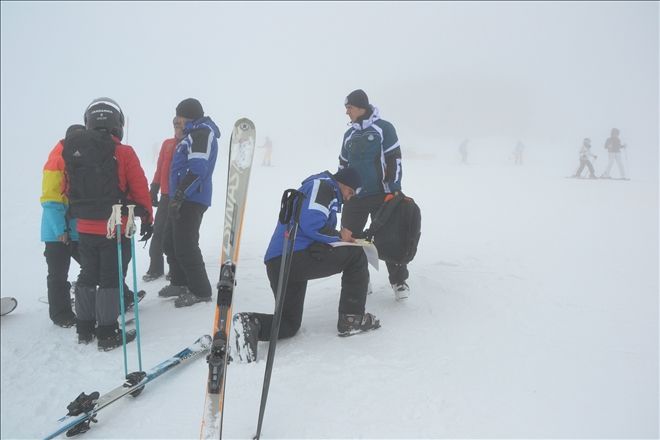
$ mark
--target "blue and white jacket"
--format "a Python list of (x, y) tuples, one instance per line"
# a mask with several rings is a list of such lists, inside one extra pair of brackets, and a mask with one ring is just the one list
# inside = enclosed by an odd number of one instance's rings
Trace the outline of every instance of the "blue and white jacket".
[[(321, 173), (313, 175), (304, 180), (298, 190), (304, 194), (305, 198), (302, 204), (298, 229), (293, 251), (298, 251), (308, 248), (313, 242), (329, 243), (341, 241), (340, 234), (336, 229), (337, 221), (337, 213), (342, 211), (343, 199), (339, 186), (328, 170)], [(264, 261), (265, 262), (282, 255), (284, 238), (288, 226), (278, 222), (267, 249)]]
[(355, 196), (359, 198), (371, 195), (393, 193), (401, 190), (402, 168), (400, 147), (395, 128), (390, 122), (380, 119), (379, 110), (371, 105), (371, 113), (367, 118), (353, 123), (344, 135), (341, 152), (339, 159), (339, 170), (348, 166), (356, 168), (362, 179), (362, 190)]
[(184, 129), (184, 137), (176, 146), (172, 158), (169, 181), (169, 194), (172, 199), (180, 188), (184, 193), (184, 200), (195, 202), (207, 206), (211, 206), (212, 192), (212, 176), (218, 152), (218, 146), (217, 141), (220, 137), (220, 131), (217, 125), (208, 117), (206, 116), (197, 120), (187, 123)]

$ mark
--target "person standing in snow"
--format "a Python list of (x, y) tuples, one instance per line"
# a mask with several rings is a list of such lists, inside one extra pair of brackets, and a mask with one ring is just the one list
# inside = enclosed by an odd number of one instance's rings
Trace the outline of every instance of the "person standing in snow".
[(589, 179), (595, 179), (597, 178), (594, 171), (594, 168), (589, 158), (597, 159), (597, 156), (591, 152), (591, 142), (589, 138), (585, 138), (582, 146), (580, 150), (580, 164), (578, 169), (573, 177), (580, 178), (583, 170), (586, 166), (589, 171)]
[[(350, 166), (357, 170), (362, 180), (362, 191), (345, 204), (341, 220), (343, 234), (359, 233), (363, 231), (369, 216), (373, 217), (389, 195), (401, 192), (402, 168), (402, 159), (400, 146), (395, 128), (391, 123), (380, 118), (379, 111), (375, 106), (370, 105), (367, 95), (363, 90), (359, 89), (351, 92), (345, 99), (346, 114), (350, 117), (350, 128), (344, 133), (339, 162), (339, 170)], [(411, 291), (406, 281), (409, 276), (407, 265), (386, 262), (391, 286), (397, 300), (407, 299)]]
[[(135, 214), (142, 217), (141, 234), (145, 241), (151, 236), (153, 219), (150, 196), (146, 177), (133, 147), (120, 143), (123, 136), (124, 116), (118, 104), (110, 98), (99, 98), (92, 101), (85, 111), (84, 118), (87, 130), (73, 133), (65, 139), (63, 151), (67, 181), (67, 195), (69, 199), (71, 216), (77, 220), (81, 269), (75, 288), (76, 325), (79, 343), (88, 344), (98, 337), (98, 350), (107, 351), (122, 345), (123, 336), (117, 321), (120, 311), (118, 253), (116, 236), (109, 238), (108, 224), (114, 204), (136, 205)], [(122, 216), (121, 238), (123, 271), (125, 275), (131, 256), (131, 240), (124, 236), (127, 220), (127, 216)], [(137, 334), (134, 330), (126, 332), (126, 342), (132, 341)]]
[(604, 149), (608, 150), (609, 160), (607, 167), (601, 178), (611, 178), (610, 173), (615, 161), (618, 166), (621, 178), (626, 180), (626, 176), (621, 156), (621, 149), (626, 148), (626, 145), (622, 143), (619, 137), (620, 131), (616, 128), (612, 128), (610, 137), (606, 141), (604, 145)]
[[(334, 175), (327, 171), (310, 176), (303, 181), (299, 191), (305, 195), (301, 208), (298, 231), (294, 245), (287, 288), (284, 293), (282, 318), (277, 339), (293, 337), (301, 327), (304, 302), (308, 281), (342, 273), (337, 329), (340, 337), (379, 328), (381, 323), (374, 315), (365, 312), (365, 308), (369, 278), (366, 256), (361, 246), (344, 246), (332, 247), (330, 243), (355, 241), (350, 235), (336, 230), (337, 215), (345, 201), (350, 201), (359, 190), (361, 183), (360, 175), (354, 168), (348, 167), (339, 171)], [(237, 343), (237, 354), (240, 360), (247, 362), (255, 361), (257, 357), (257, 341), (270, 341), (271, 337), (272, 314), (242, 312), (233, 316), (233, 326)], [(284, 235), (288, 226), (278, 222), (264, 257), (268, 279), (274, 296), (277, 292), (283, 248)]]
[[(45, 243), (44, 254), (48, 268), (47, 285), (49, 312), (50, 318), (54, 324), (64, 328), (75, 326), (76, 316), (72, 309), (70, 294), (71, 285), (68, 281), (68, 276), (71, 258), (80, 264), (78, 249), (78, 233), (76, 229), (75, 219), (67, 219), (68, 199), (65, 193), (65, 164), (62, 156), (62, 152), (65, 139), (61, 139), (51, 151), (43, 168), (41, 203), (42, 208), (41, 229), (41, 241)], [(75, 124), (70, 126), (66, 132), (65, 138), (77, 131), (86, 130), (84, 125)]]
[(461, 163), (463, 164), (467, 164), (468, 152), (468, 142), (470, 142), (466, 139), (460, 144), (459, 148), (459, 152), (461, 156)]
[(258, 147), (258, 148), (262, 148), (264, 149), (264, 153), (262, 162), (262, 166), (271, 166), (271, 162), (273, 146), (272, 141), (268, 136), (265, 139), (264, 145)]
[(520, 141), (518, 141), (515, 147), (513, 152), (514, 160), (514, 164), (517, 165), (522, 165), (523, 163), (523, 153), (525, 148), (524, 144)]
[[(164, 275), (163, 239), (165, 227), (168, 221), (169, 199), (169, 183), (170, 167), (175, 147), (179, 141), (183, 140), (183, 127), (179, 119), (176, 116), (173, 120), (174, 132), (174, 137), (165, 140), (162, 144), (158, 158), (157, 165), (150, 187), (150, 193), (153, 207), (157, 207), (154, 223), (154, 232), (149, 249), (150, 263), (147, 273), (143, 276), (143, 280), (147, 282), (157, 279)], [(160, 201), (158, 197), (159, 190), (161, 194)]]
[(171, 164), (169, 183), (169, 193), (170, 197), (168, 219), (165, 229), (163, 246), (170, 269), (170, 284), (159, 291), (159, 297), (178, 297), (174, 302), (175, 307), (187, 307), (199, 302), (209, 302), (212, 298), (212, 290), (199, 245), (199, 231), (204, 213), (211, 204), (212, 194), (212, 177), (217, 156), (220, 130), (210, 117), (205, 116), (201, 103), (195, 98), (186, 98), (176, 106), (176, 119), (183, 128), (183, 138), (175, 148)]

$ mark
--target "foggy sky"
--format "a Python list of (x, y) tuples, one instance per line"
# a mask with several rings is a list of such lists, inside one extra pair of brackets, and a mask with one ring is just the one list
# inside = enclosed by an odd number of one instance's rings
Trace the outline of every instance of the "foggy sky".
[(559, 149), (578, 150), (583, 137), (589, 136), (599, 148), (613, 126), (620, 128), (623, 138), (657, 179), (659, 17), (658, 2), (501, 2), (446, 3), (424, 2), (182, 2), (2, 2), (2, 93), (1, 97), (2, 191), (18, 174), (38, 179), (45, 156), (70, 124), (81, 122), (84, 109), (95, 97), (108, 96), (119, 102), (128, 118), (127, 138), (146, 163), (161, 140), (172, 135), (171, 122), (177, 102), (187, 97), (197, 97), (224, 133), (220, 144), (226, 144), (233, 121), (246, 115), (256, 122), (259, 142), (269, 134), (277, 151), (293, 155), (325, 153), (334, 168), (346, 122), (342, 100), (354, 88), (364, 88), (385, 119), (394, 122), (404, 149), (431, 150), (443, 145), (438, 139), (494, 137), (531, 142), (545, 140)]

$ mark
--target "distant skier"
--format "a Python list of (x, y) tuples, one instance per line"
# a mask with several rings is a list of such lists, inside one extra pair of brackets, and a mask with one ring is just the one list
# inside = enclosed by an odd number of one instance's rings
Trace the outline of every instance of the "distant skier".
[[(67, 213), (69, 201), (65, 193), (65, 165), (62, 153), (65, 139), (61, 139), (51, 151), (43, 168), (42, 191), (40, 200), (42, 208), (41, 229), (41, 241), (45, 243), (44, 254), (48, 268), (47, 285), (49, 312), (50, 318), (54, 324), (64, 328), (75, 326), (76, 316), (72, 309), (70, 292), (71, 288), (68, 278), (71, 257), (80, 265), (80, 259), (78, 249), (78, 233), (76, 229), (76, 220), (68, 218)], [(85, 125), (71, 125), (66, 132), (65, 138), (76, 132), (85, 130)]]
[(211, 204), (212, 196), (212, 178), (217, 156), (220, 130), (210, 117), (205, 115), (201, 104), (196, 98), (186, 98), (176, 106), (176, 116), (183, 129), (183, 138), (176, 146), (171, 163), (169, 183), (169, 193), (170, 197), (168, 219), (165, 229), (163, 246), (170, 269), (170, 284), (159, 291), (159, 297), (178, 297), (174, 302), (174, 307), (187, 307), (199, 302), (209, 302), (212, 298), (212, 290), (199, 244), (201, 222), (204, 214)]
[(513, 152), (514, 160), (514, 164), (517, 165), (522, 165), (523, 163), (523, 155), (525, 147), (523, 143), (520, 141), (518, 141), (515, 147)]
[[(116, 238), (108, 238), (108, 221), (112, 212), (112, 206), (120, 200), (124, 205), (137, 204), (136, 214), (142, 217), (141, 234), (145, 240), (151, 237), (153, 217), (147, 180), (134, 149), (130, 146), (121, 143), (123, 136), (124, 116), (118, 104), (110, 98), (96, 98), (85, 110), (84, 117), (87, 130), (74, 133), (65, 139), (63, 155), (67, 177), (67, 195), (69, 199), (71, 215), (77, 219), (81, 270), (75, 288), (75, 302), (78, 343), (88, 344), (98, 337), (98, 350), (107, 351), (122, 345), (123, 337), (117, 321), (120, 311), (118, 249)], [(131, 255), (131, 241), (123, 235), (127, 219), (124, 215), (121, 241), (122, 251), (122, 272), (126, 273)], [(126, 342), (134, 340), (137, 333), (133, 330), (126, 332)]]
[[(150, 186), (150, 193), (153, 207), (157, 207), (154, 223), (154, 232), (149, 248), (150, 264), (146, 274), (143, 277), (143, 281), (148, 282), (157, 279), (164, 275), (164, 258), (163, 245), (164, 231), (168, 220), (169, 202), (169, 182), (170, 168), (174, 150), (179, 141), (183, 138), (183, 127), (179, 119), (176, 116), (173, 120), (174, 133), (174, 137), (165, 140), (161, 147), (157, 163), (157, 167)], [(160, 201), (158, 197), (159, 190), (161, 195)]]
[[(340, 337), (379, 328), (381, 322), (372, 314), (365, 312), (369, 275), (365, 253), (361, 246), (343, 246), (333, 247), (329, 243), (355, 241), (349, 233), (336, 231), (337, 213), (341, 211), (344, 202), (350, 200), (360, 188), (361, 180), (356, 170), (349, 167), (339, 171), (334, 175), (327, 171), (309, 177), (303, 181), (299, 191), (306, 195), (301, 210), (299, 227), (293, 251), (290, 273), (284, 299), (282, 317), (278, 338), (288, 338), (297, 334), (302, 322), (303, 308), (308, 281), (342, 273), (337, 330)], [(251, 362), (257, 359), (257, 341), (267, 341), (271, 339), (272, 314), (242, 312), (235, 315), (233, 319), (239, 360)], [(267, 249), (264, 259), (268, 278), (274, 295), (277, 291), (286, 225), (278, 222)]]
[(258, 147), (258, 148), (262, 148), (264, 149), (264, 153), (262, 162), (262, 166), (271, 166), (271, 162), (272, 154), (273, 147), (272, 140), (267, 136), (263, 145)]
[(610, 178), (610, 172), (615, 160), (618, 166), (621, 178), (626, 180), (626, 176), (621, 156), (621, 149), (626, 148), (626, 145), (622, 143), (619, 137), (620, 131), (616, 128), (612, 128), (610, 137), (606, 141), (604, 145), (604, 149), (608, 150), (609, 160), (607, 167), (601, 178)]
[(470, 142), (466, 139), (460, 144), (459, 149), (459, 153), (461, 156), (461, 160), (462, 164), (467, 164), (468, 156), (468, 142)]
[(595, 179), (597, 178), (594, 171), (594, 168), (589, 158), (597, 159), (597, 156), (591, 152), (591, 142), (589, 138), (585, 138), (582, 146), (580, 150), (580, 158), (579, 156), (580, 163), (579, 167), (573, 177), (577, 178), (581, 178), (582, 172), (586, 166), (589, 171), (589, 179)]

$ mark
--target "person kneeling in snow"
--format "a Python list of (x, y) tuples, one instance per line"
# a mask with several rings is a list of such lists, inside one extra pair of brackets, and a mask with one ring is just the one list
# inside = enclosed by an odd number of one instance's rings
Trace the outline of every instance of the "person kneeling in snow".
[[(337, 220), (336, 214), (341, 211), (342, 205), (358, 192), (361, 184), (360, 174), (353, 168), (347, 167), (333, 175), (327, 171), (308, 177), (299, 189), (305, 196), (301, 209), (298, 231), (293, 249), (290, 272), (284, 298), (282, 318), (277, 338), (281, 339), (294, 336), (301, 326), (304, 302), (308, 280), (323, 278), (336, 274), (342, 273), (337, 329), (339, 336), (348, 336), (380, 327), (380, 321), (372, 314), (365, 312), (369, 275), (365, 253), (360, 246), (342, 246), (334, 247), (329, 244), (342, 241), (351, 242), (356, 241), (348, 234), (343, 234), (336, 230)], [(273, 314), (243, 313), (234, 314), (233, 321), (238, 359), (245, 362), (251, 362), (257, 360), (257, 341), (270, 341)], [(284, 236), (288, 226), (279, 222), (270, 241), (264, 260), (271, 288), (276, 296), (282, 257)]]

